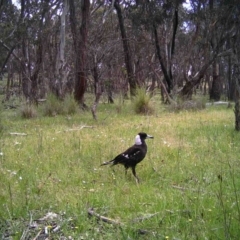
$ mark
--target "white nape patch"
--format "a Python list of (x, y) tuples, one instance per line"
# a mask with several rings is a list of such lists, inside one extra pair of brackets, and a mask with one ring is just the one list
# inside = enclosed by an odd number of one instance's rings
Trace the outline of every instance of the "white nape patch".
[(141, 139), (139, 135), (138, 134), (135, 138), (135, 145), (141, 145), (142, 143)]
[(123, 153), (123, 156), (127, 158), (128, 160), (129, 158), (128, 154), (124, 155)]

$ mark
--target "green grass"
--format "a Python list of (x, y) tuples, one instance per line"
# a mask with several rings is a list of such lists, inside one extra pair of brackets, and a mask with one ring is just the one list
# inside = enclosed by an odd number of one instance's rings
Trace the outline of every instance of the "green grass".
[[(127, 104), (119, 114), (114, 105), (100, 104), (98, 110), (98, 122), (94, 121), (90, 112), (81, 112), (70, 117), (59, 116), (53, 117), (40, 117), (32, 119), (21, 119), (11, 110), (5, 110), (3, 115), (4, 132), (0, 140), (0, 208), (2, 232), (10, 228), (13, 239), (20, 239), (31, 219), (39, 219), (50, 211), (61, 215), (61, 232), (51, 233), (52, 239), (59, 239), (59, 235), (70, 236), (76, 239), (238, 239), (240, 219), (239, 193), (240, 179), (239, 149), (240, 134), (234, 130), (234, 110), (223, 107), (210, 107), (201, 111), (170, 113), (162, 110), (152, 116), (133, 115)], [(149, 150), (146, 159), (137, 166), (137, 173), (141, 182), (138, 186), (129, 170), (126, 177), (122, 166), (116, 166), (114, 171), (108, 166), (99, 167), (100, 163), (109, 160), (132, 144), (135, 136), (139, 131), (145, 131), (154, 136), (154, 140), (147, 140)], [(113, 225), (99, 221), (94, 217), (89, 217), (87, 211), (92, 206), (97, 213), (120, 222), (123, 225)], [(14, 132), (25, 133), (28, 136), (9, 135)]]

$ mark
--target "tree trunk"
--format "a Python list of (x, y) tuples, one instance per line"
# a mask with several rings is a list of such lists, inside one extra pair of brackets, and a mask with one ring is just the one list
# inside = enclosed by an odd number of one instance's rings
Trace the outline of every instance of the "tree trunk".
[(235, 106), (235, 130), (240, 131), (240, 99), (238, 99), (237, 101), (236, 99)]
[(129, 45), (129, 42), (126, 34), (122, 12), (121, 8), (119, 4), (119, 0), (115, 0), (114, 5), (115, 8), (117, 12), (119, 23), (121, 34), (123, 45), (125, 60), (126, 67), (127, 73), (128, 81), (130, 88), (130, 95), (133, 96), (135, 95), (136, 87), (137, 85), (136, 80), (134, 75), (132, 59), (131, 53)]
[(167, 87), (166, 89), (169, 94), (172, 87), (172, 81), (168, 74), (167, 69), (165, 66), (161, 53), (160, 47), (158, 39), (158, 36), (156, 24), (154, 24), (153, 27), (155, 43), (156, 50), (159, 62), (161, 66), (162, 71), (166, 82), (167, 83)]
[(108, 73), (108, 80), (106, 84), (105, 82), (105, 86), (107, 89), (108, 103), (114, 104), (112, 103), (114, 103), (113, 96), (113, 92), (112, 94), (113, 88), (112, 72), (113, 66), (112, 68), (111, 64), (109, 64), (107, 65)]
[(93, 71), (94, 83), (95, 99), (95, 100), (92, 106), (91, 111), (94, 119), (97, 120), (97, 115), (96, 110), (97, 112), (97, 106), (99, 102), (100, 98), (102, 94), (101, 83), (100, 85), (99, 78), (97, 63), (97, 60), (96, 62), (94, 58), (94, 64), (93, 62), (94, 66)]
[(63, 5), (63, 9), (61, 17), (60, 37), (60, 44), (59, 44), (57, 56), (55, 70), (55, 80), (54, 89), (56, 94), (58, 98), (62, 98), (63, 96), (63, 86), (64, 82), (66, 82), (68, 76), (68, 72), (66, 68), (65, 57), (65, 33), (66, 17), (68, 9), (68, 0), (64, 0)]
[(212, 84), (210, 92), (210, 100), (217, 101), (219, 101), (221, 97), (222, 84), (220, 80), (219, 73), (219, 64), (215, 61), (213, 65), (213, 73)]
[(203, 65), (199, 72), (196, 73), (193, 77), (191, 81), (186, 82), (186, 83), (182, 89), (179, 93), (179, 95), (183, 98), (188, 99), (192, 97), (192, 93), (194, 88), (195, 87), (200, 83), (205, 74), (207, 70), (210, 66), (217, 56), (215, 53), (214, 56), (208, 62)]
[(74, 0), (69, 0), (70, 16), (70, 21), (73, 38), (75, 54), (76, 58), (75, 63), (75, 87), (74, 92), (75, 100), (84, 108), (86, 108), (86, 105), (84, 103), (84, 94), (86, 90), (87, 83), (86, 76), (86, 58), (87, 44), (88, 24), (89, 20), (90, 2), (89, 0), (82, 0), (81, 3), (81, 14), (82, 20), (81, 24), (80, 29), (81, 30), (77, 31), (77, 22), (75, 13), (75, 9)]

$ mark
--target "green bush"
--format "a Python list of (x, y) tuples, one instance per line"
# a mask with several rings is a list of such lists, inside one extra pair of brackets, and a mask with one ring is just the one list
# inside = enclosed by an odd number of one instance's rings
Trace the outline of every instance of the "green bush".
[(154, 110), (154, 109), (150, 102), (151, 98), (144, 88), (139, 88), (136, 90), (136, 94), (133, 100), (133, 108), (135, 113), (140, 114), (153, 114)]
[(46, 116), (55, 116), (63, 113), (62, 101), (59, 100), (54, 94), (50, 93), (47, 98), (47, 100), (46, 102), (43, 106), (43, 115)]
[(37, 111), (34, 106), (29, 104), (26, 104), (20, 108), (20, 113), (21, 117), (25, 119), (29, 119), (37, 117)]
[(78, 104), (75, 100), (73, 95), (69, 94), (64, 98), (64, 114), (71, 115), (75, 114), (76, 113), (77, 113), (79, 106), (78, 108)]
[(76, 113), (78, 109), (78, 105), (74, 99), (75, 98), (71, 95), (66, 95), (66, 96), (63, 101), (59, 99), (53, 94), (49, 94), (49, 95), (46, 102), (43, 107), (43, 115), (46, 116), (66, 115), (71, 115)]
[(168, 107), (169, 111), (174, 112), (178, 112), (186, 110), (189, 111), (195, 111), (204, 109), (206, 106), (206, 100), (203, 98), (199, 99), (185, 100), (178, 100), (176, 104), (170, 104)]

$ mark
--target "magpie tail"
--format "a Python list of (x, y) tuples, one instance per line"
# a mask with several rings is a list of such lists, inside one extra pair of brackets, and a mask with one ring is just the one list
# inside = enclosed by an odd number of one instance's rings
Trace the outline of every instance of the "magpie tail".
[(114, 161), (112, 159), (111, 161), (105, 162), (104, 162), (99, 166), (102, 166), (110, 164)]

